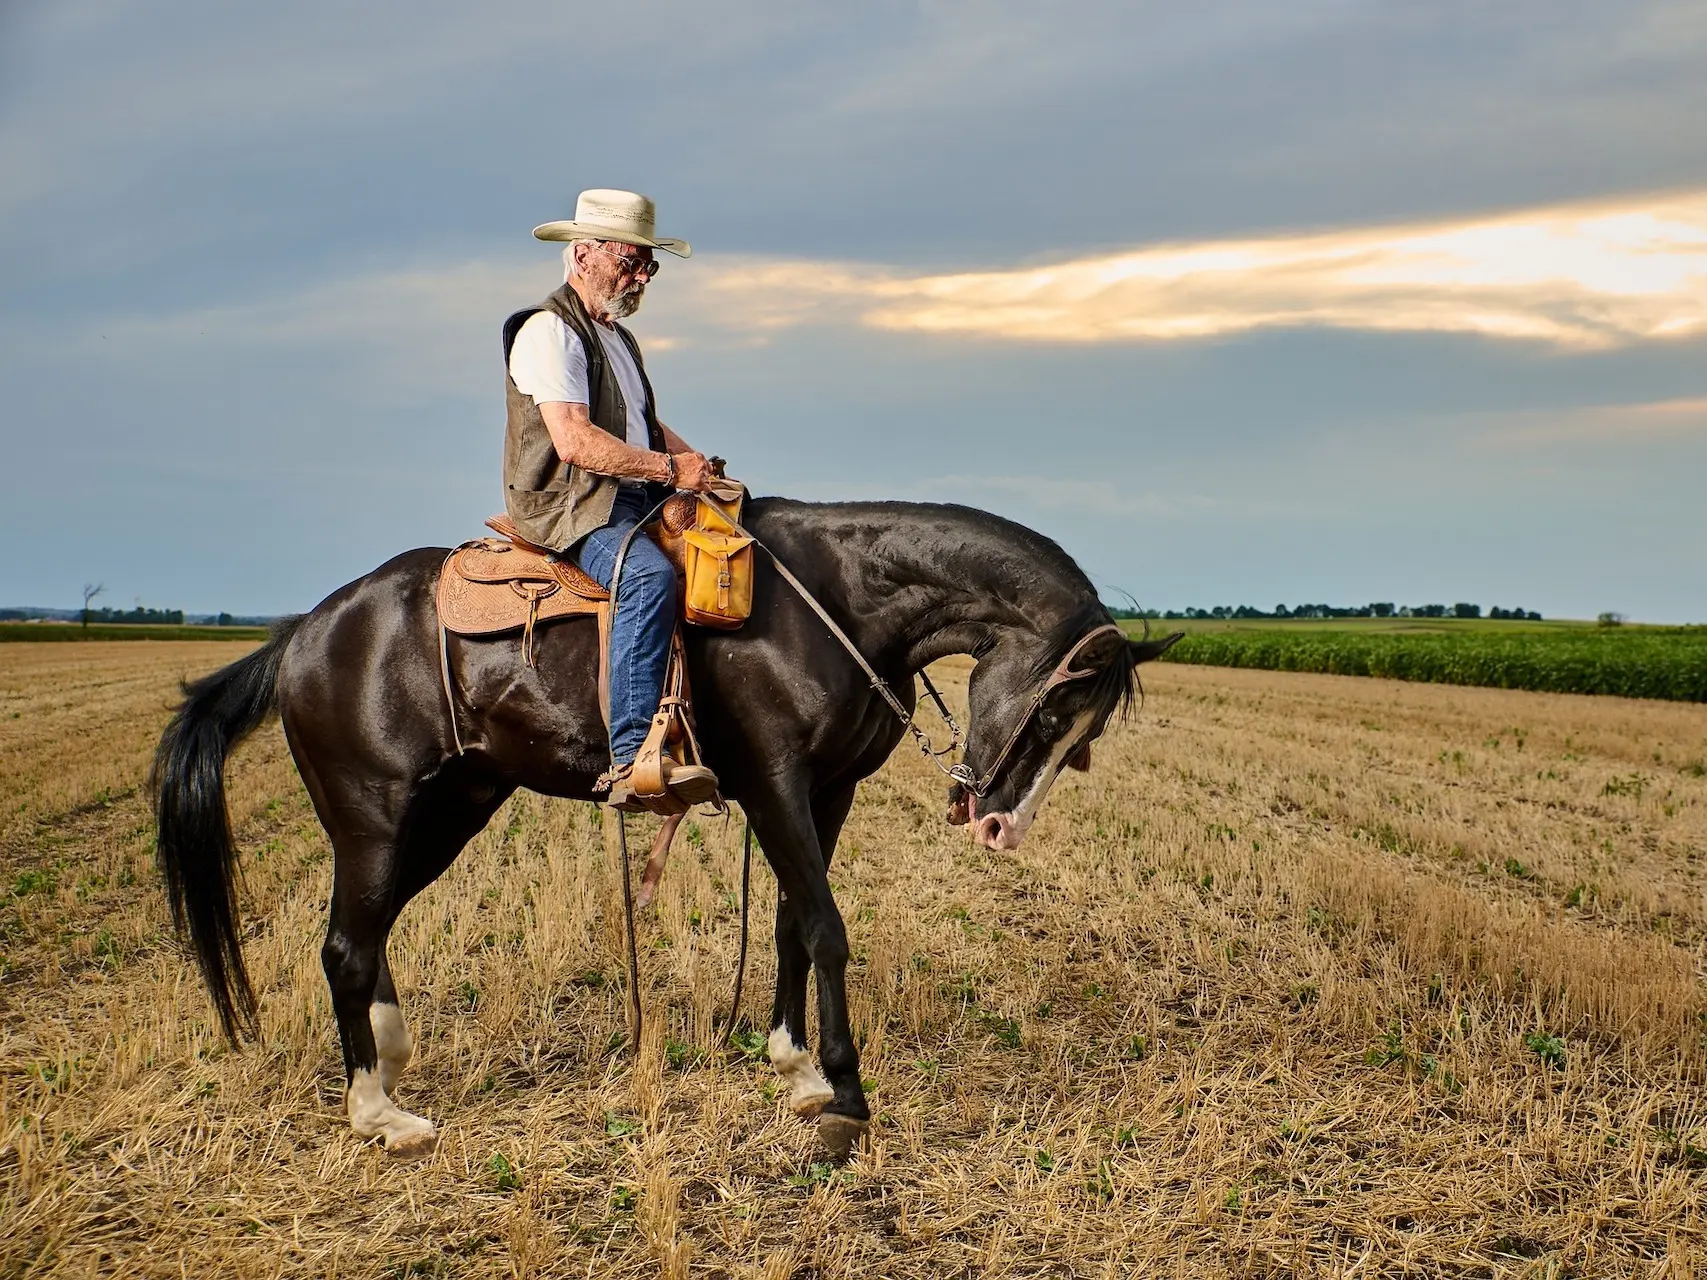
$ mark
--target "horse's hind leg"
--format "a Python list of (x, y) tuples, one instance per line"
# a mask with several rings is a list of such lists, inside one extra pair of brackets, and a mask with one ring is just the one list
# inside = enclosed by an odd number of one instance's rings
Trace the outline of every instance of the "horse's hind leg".
[[(437, 1132), (428, 1120), (401, 1110), (390, 1098), (388, 1087), (408, 1057), (407, 1035), (391, 989), (389, 1002), (379, 1003), (381, 973), (388, 973), (383, 946), (394, 916), (393, 905), (397, 862), (395, 845), (374, 841), (336, 846), (336, 865), (329, 925), (322, 955), (342, 1044), (346, 1079), (346, 1109), (353, 1129), (362, 1138), (379, 1139), (389, 1154), (409, 1158), (426, 1155), (436, 1147)], [(389, 1061), (382, 1063), (381, 1044)]]
[[(400, 856), (387, 931), (409, 902), (438, 878), (513, 793), (514, 788), (457, 775), (440, 779), (415, 802)], [(388, 1095), (412, 1057), (413, 1045), (391, 975), (384, 945), (380, 950), (380, 972), (370, 1012), (378, 1052), (382, 1083)]]
[(390, 972), (386, 948), (383, 941), (379, 951), (379, 973), (369, 1011), (369, 1020), (375, 1041), (381, 1087), (388, 1096), (393, 1094), (398, 1080), (412, 1057), (413, 1043)]
[(386, 940), (403, 909), (423, 889), (438, 879), (515, 790), (454, 773), (425, 787), (411, 803), (393, 864), (388, 908), (384, 914), (377, 952), (379, 968), (367, 1009), (367, 1024), (374, 1039), (376, 1071), (384, 1102), (371, 1109), (358, 1121), (354, 1076), (350, 1074), (350, 1123), (361, 1138), (379, 1137), (390, 1154), (408, 1157), (429, 1153), (438, 1138), (429, 1122), (396, 1106), (393, 1093), (415, 1050), (386, 954)]

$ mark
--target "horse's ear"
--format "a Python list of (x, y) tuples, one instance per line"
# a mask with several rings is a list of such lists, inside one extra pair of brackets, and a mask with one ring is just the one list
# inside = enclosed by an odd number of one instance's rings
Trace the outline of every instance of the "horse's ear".
[(1157, 659), (1182, 638), (1185, 633), (1177, 632), (1160, 639), (1129, 642), (1129, 655), (1131, 663), (1135, 666), (1141, 663)]
[(1119, 652), (1128, 642), (1123, 634), (1110, 630), (1091, 639), (1079, 656), (1076, 664), (1082, 668), (1101, 668), (1116, 661)]

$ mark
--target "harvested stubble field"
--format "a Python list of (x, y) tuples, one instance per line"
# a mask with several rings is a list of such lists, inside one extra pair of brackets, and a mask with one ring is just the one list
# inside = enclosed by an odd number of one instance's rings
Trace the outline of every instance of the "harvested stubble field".
[[(1091, 775), (1067, 775), (1017, 854), (984, 853), (943, 824), (940, 778), (907, 749), (863, 789), (832, 874), (856, 954), (849, 982), (876, 1121), (867, 1149), (842, 1170), (819, 1163), (813, 1131), (788, 1115), (752, 1035), (727, 1052), (709, 1041), (734, 965), (739, 827), (701, 822), (681, 845), (641, 933), (649, 1029), (636, 1064), (623, 1049), (622, 938), (615, 867), (590, 806), (519, 798), (399, 924), (390, 953), (418, 1048), (400, 1097), (441, 1124), (437, 1156), (406, 1166), (355, 1140), (342, 1117), (336, 1037), (318, 959), (329, 854), (273, 726), (241, 750), (232, 768), (233, 818), (247, 853), (248, 955), (263, 1001), (262, 1042), (230, 1053), (165, 925), (137, 783), (178, 677), (231, 660), (240, 646), (0, 646), (4, 979), (0, 987), (0, 1275), (483, 1276), (1696, 1276), (1707, 1263), (1707, 1119), (1703, 1113), (1707, 707), (1173, 665), (1148, 671), (1144, 713), (1100, 743)], [(769, 876), (758, 873), (750, 1013), (762, 1032), (769, 999)], [(962, 693), (966, 664), (943, 664)]]

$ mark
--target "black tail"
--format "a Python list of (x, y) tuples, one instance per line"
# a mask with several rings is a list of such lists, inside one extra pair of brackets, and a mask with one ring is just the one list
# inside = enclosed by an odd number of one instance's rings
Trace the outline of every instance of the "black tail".
[(236, 889), (237, 855), (228, 819), (223, 778), (225, 759), (240, 740), (261, 724), (276, 708), (276, 679), (283, 652), (303, 619), (296, 615), (277, 622), (267, 643), (259, 650), (183, 688), (185, 699), (162, 735), (150, 778), (157, 828), (157, 856), (176, 929), (189, 935), (199, 966), (227, 1035), (234, 1041), (255, 1028), (257, 1004), (243, 962)]

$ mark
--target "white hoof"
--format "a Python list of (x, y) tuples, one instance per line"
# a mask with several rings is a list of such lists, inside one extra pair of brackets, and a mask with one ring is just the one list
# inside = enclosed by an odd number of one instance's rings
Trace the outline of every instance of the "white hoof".
[(808, 1050), (795, 1045), (785, 1026), (777, 1026), (771, 1033), (768, 1044), (768, 1054), (773, 1065), (790, 1087), (789, 1107), (798, 1116), (807, 1119), (815, 1118), (834, 1097), (834, 1091), (816, 1067)]
[(436, 1150), (437, 1132), (430, 1121), (402, 1110), (393, 1103), (381, 1087), (379, 1073), (358, 1068), (347, 1090), (347, 1112), (354, 1132), (363, 1139), (379, 1141), (388, 1154), (398, 1159), (420, 1159)]

